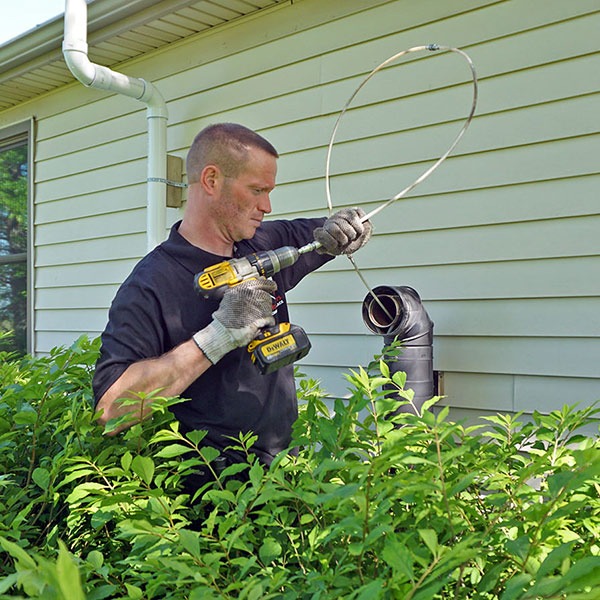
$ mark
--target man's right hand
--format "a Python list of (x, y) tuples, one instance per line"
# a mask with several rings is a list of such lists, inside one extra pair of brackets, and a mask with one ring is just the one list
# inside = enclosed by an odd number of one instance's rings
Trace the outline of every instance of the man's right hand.
[(259, 278), (242, 282), (226, 291), (217, 311), (213, 312), (213, 320), (208, 326), (196, 333), (193, 337), (194, 341), (213, 365), (217, 363), (223, 356), (235, 348), (249, 344), (261, 328), (274, 325), (275, 321), (272, 315), (272, 304), (271, 293), (275, 291), (277, 287), (275, 281)]

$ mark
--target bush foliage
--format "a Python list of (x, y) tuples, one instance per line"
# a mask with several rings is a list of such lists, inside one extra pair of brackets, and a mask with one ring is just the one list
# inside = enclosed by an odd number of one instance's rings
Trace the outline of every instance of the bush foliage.
[(350, 395), (329, 410), (315, 381), (300, 380), (298, 393), (303, 408), (294, 428), (294, 445), (300, 452), (280, 454), (267, 471), (251, 455), (252, 435), (241, 436), (230, 443), (248, 457), (246, 463), (228, 467), (195, 504), (180, 488), (185, 474), (204, 465), (212, 466), (218, 451), (202, 446), (202, 431), (182, 436), (167, 407), (176, 400), (156, 399), (153, 419), (108, 438), (94, 421), (89, 383), (99, 344), (82, 338), (72, 348), (54, 350), (48, 358), (0, 356), (0, 598), (88, 599), (119, 598), (144, 599), (396, 599), (600, 599), (600, 452), (597, 440), (577, 433), (592, 422), (598, 410), (567, 407), (548, 415), (534, 414), (531, 424), (510, 416), (487, 417), (485, 431), (447, 420), (448, 408), (434, 409), (435, 399), (411, 413), (394, 414), (398, 400), (387, 397), (381, 386), (392, 385), (404, 402), (413, 403), (402, 372), (390, 375), (385, 361), (349, 374)]

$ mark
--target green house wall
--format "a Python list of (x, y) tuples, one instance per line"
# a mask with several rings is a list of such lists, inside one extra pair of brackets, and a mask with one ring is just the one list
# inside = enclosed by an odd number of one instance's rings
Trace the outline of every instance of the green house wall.
[[(339, 111), (362, 78), (381, 61), (403, 49), (434, 42), (463, 49), (471, 56), (479, 75), (479, 104), (472, 125), (452, 156), (425, 183), (374, 219), (375, 236), (356, 258), (370, 285), (410, 285), (419, 291), (435, 324), (435, 368), (443, 373), (443, 390), (456, 418), (497, 411), (550, 411), (565, 403), (600, 399), (600, 135), (600, 56), (597, 45), (600, 15), (598, 0), (298, 0), (196, 36), (123, 65), (122, 72), (152, 80), (168, 101), (168, 152), (183, 157), (197, 131), (211, 122), (236, 121), (258, 130), (280, 150), (278, 187), (272, 196), (275, 219), (325, 214), (324, 169), (328, 140)], [(42, 354), (58, 344), (68, 344), (82, 332), (99, 335), (106, 321), (107, 309), (118, 286), (145, 251), (146, 122), (142, 104), (73, 84), (0, 114), (0, 127), (34, 115), (37, 125), (35, 136), (35, 350)], [(377, 75), (359, 94), (339, 130), (332, 160), (332, 193), (335, 206), (358, 205), (368, 211), (404, 188), (446, 150), (468, 114), (472, 89), (467, 64), (454, 54), (419, 53), (404, 57)], [(382, 343), (363, 326), (360, 309), (366, 292), (346, 259), (340, 257), (302, 283), (290, 296), (292, 320), (306, 328), (314, 347), (302, 364), (302, 372), (320, 379), (331, 394), (345, 395), (344, 371), (369, 362)], [(180, 218), (182, 210), (168, 209), (168, 225)]]

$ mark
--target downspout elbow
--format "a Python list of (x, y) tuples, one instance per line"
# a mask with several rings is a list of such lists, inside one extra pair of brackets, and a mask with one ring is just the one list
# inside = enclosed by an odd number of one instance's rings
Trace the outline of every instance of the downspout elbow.
[(168, 115), (166, 103), (162, 95), (156, 87), (151, 83), (143, 79), (137, 80), (143, 83), (143, 91), (141, 96), (137, 99), (146, 104), (147, 112), (147, 119), (156, 118), (167, 119)]
[(75, 77), (86, 86), (131, 97), (146, 104), (146, 114), (148, 125), (147, 218), (147, 250), (149, 251), (161, 242), (164, 237), (165, 225), (166, 161), (166, 127), (168, 115), (165, 100), (153, 84), (140, 78), (135, 78), (113, 71), (107, 67), (93, 63), (88, 59), (87, 30), (87, 9), (86, 0), (66, 0), (65, 9), (65, 33), (62, 47), (66, 64)]
[(89, 59), (87, 53), (87, 43), (80, 41), (68, 41), (65, 39), (62, 46), (63, 55), (66, 63), (72, 74), (82, 83), (87, 87), (92, 86), (96, 75), (95, 65)]

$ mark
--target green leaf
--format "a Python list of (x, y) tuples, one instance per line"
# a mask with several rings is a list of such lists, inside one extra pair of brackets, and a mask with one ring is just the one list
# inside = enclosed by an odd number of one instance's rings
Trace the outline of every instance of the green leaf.
[(444, 580), (439, 581), (435, 581), (419, 589), (412, 598), (412, 600), (432, 600), (436, 598), (436, 594), (441, 588), (445, 584)]
[(166, 441), (181, 441), (182, 436), (177, 431), (167, 430), (169, 429), (164, 429), (157, 432), (151, 439), (149, 443), (153, 444)]
[(436, 532), (432, 529), (419, 529), (418, 532), (421, 537), (433, 555), (437, 557), (438, 549), (438, 543), (437, 536)]
[(103, 566), (104, 558), (101, 552), (97, 550), (93, 550), (87, 554), (87, 560), (97, 571)]
[(122, 467), (124, 471), (129, 472), (132, 460), (132, 456), (131, 452), (127, 451), (126, 453), (121, 456), (120, 462)]
[(102, 484), (95, 482), (84, 482), (76, 487), (66, 499), (67, 503), (72, 504), (85, 497), (89, 495), (91, 492), (96, 491), (105, 490), (106, 486)]
[(154, 461), (149, 457), (137, 455), (133, 459), (131, 467), (134, 473), (140, 477), (148, 486), (151, 483), (153, 476), (155, 468)]
[(536, 574), (537, 581), (533, 587), (527, 589), (527, 591), (523, 598), (526, 599), (532, 599), (542, 597), (553, 597), (562, 587), (559, 577), (540, 578), (538, 574)]
[(59, 585), (60, 589), (65, 600), (85, 600), (85, 595), (82, 588), (80, 576), (78, 568), (63, 542), (59, 540), (59, 554), (56, 567)]
[(210, 446), (205, 446), (200, 449), (200, 455), (203, 461), (207, 464), (212, 462), (216, 458), (220, 455), (219, 451), (217, 449)]
[(390, 375), (389, 366), (383, 360), (379, 360), (379, 367), (381, 374), (385, 377), (389, 379)]
[(87, 600), (104, 600), (107, 598), (115, 598), (116, 586), (111, 584), (106, 584), (95, 588), (87, 593)]
[(259, 584), (254, 585), (248, 594), (247, 599), (248, 600), (259, 600), (259, 599), (264, 597), (264, 590), (262, 584), (258, 583)]
[(194, 443), (197, 447), (207, 434), (208, 432), (204, 430), (193, 430), (186, 434), (186, 437), (193, 443)]
[(261, 464), (257, 462), (250, 468), (249, 472), (249, 476), (251, 484), (255, 487), (259, 487), (260, 484), (264, 476), (264, 470)]
[(47, 469), (41, 467), (37, 467), (32, 474), (32, 479), (38, 486), (44, 490), (47, 490), (49, 485), (50, 475)]
[(266, 565), (270, 563), (281, 554), (282, 548), (280, 544), (274, 539), (270, 537), (266, 537), (264, 541), (259, 550), (259, 555), (262, 562)]
[(551, 551), (540, 566), (536, 574), (536, 580), (540, 580), (545, 576), (551, 573), (560, 567), (565, 559), (565, 558), (569, 557), (574, 542), (568, 542), (570, 543), (565, 543)]
[(16, 583), (19, 577), (19, 573), (14, 573), (0, 579), (0, 594), (3, 594)]
[(92, 469), (88, 468), (82, 468), (74, 471), (65, 476), (57, 487), (57, 489), (77, 479), (96, 472)]
[(383, 550), (381, 554), (384, 561), (396, 571), (406, 576), (408, 580), (414, 581), (413, 562), (409, 550), (401, 543), (393, 533), (386, 537)]
[(94, 529), (98, 529), (113, 519), (114, 516), (112, 512), (108, 512), (99, 510), (94, 512), (90, 520), (90, 524)]
[(515, 600), (523, 595), (525, 588), (530, 582), (532, 580), (532, 576), (526, 573), (520, 573), (509, 580), (501, 597), (500, 600)]
[(128, 598), (132, 600), (138, 600), (142, 598), (143, 597), (143, 593), (142, 589), (136, 586), (126, 583), (125, 584), (128, 594)]
[(574, 564), (561, 579), (561, 584), (569, 586), (568, 590), (573, 591), (582, 591), (577, 588), (585, 586), (600, 587), (600, 556), (589, 556), (581, 559)]
[(223, 479), (227, 477), (235, 475), (245, 470), (249, 469), (249, 463), (233, 463), (225, 468), (220, 475), (220, 478)]
[(392, 376), (392, 381), (399, 387), (403, 389), (406, 383), (407, 375), (406, 373), (401, 371), (396, 371)]
[(468, 487), (477, 477), (480, 473), (474, 472), (468, 474), (463, 477), (449, 490), (448, 494), (449, 498), (454, 496)]
[(186, 453), (190, 453), (191, 449), (189, 446), (184, 446), (180, 444), (171, 444), (164, 447), (153, 455), (157, 457), (171, 458), (175, 456), (179, 456)]
[(370, 381), (369, 385), (371, 390), (389, 383), (389, 378), (385, 377), (375, 377), (370, 380)]
[(363, 586), (358, 590), (359, 594), (356, 598), (356, 600), (373, 600), (382, 596), (383, 587), (385, 582), (379, 579), (376, 579)]
[(0, 546), (9, 554), (16, 560), (21, 563), (25, 567), (32, 569), (36, 569), (36, 563), (23, 548), (16, 544), (0, 536)]
[(477, 591), (482, 594), (491, 591), (497, 584), (508, 562), (503, 562), (493, 566), (491, 569), (487, 570), (481, 580), (477, 586)]
[(427, 410), (428, 412), (429, 408), (439, 402), (440, 398), (439, 396), (435, 396), (430, 399), (425, 401), (422, 406), (421, 409), (421, 414), (424, 414)]
[(178, 532), (180, 542), (183, 548), (188, 552), (194, 557), (199, 557), (201, 553), (200, 552), (200, 545), (198, 533), (183, 529)]
[(547, 479), (548, 489), (552, 496), (555, 497), (559, 494), (563, 487), (568, 487), (569, 482), (575, 478), (576, 474), (571, 471), (562, 471), (552, 475)]
[(530, 545), (530, 541), (528, 535), (526, 534), (519, 537), (515, 540), (510, 540), (506, 542), (506, 548), (510, 554), (519, 558), (523, 559), (527, 556), (529, 549)]
[(445, 420), (449, 413), (449, 406), (446, 406), (442, 408), (442, 409), (439, 413), (436, 419), (436, 423), (440, 424), (441, 423)]
[(37, 413), (28, 411), (23, 411), (16, 413), (13, 417), (13, 421), (17, 424), (22, 425), (31, 424), (35, 424), (37, 420)]

